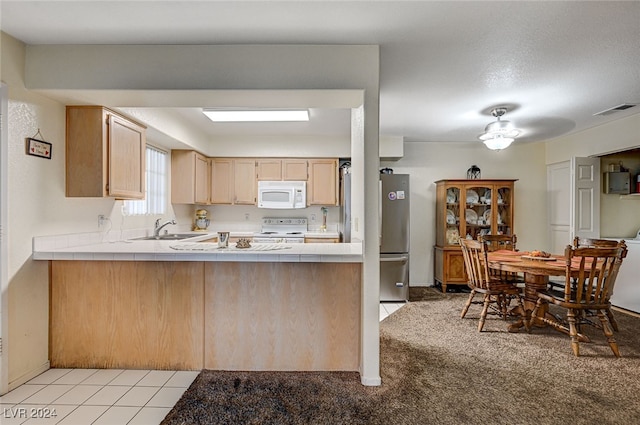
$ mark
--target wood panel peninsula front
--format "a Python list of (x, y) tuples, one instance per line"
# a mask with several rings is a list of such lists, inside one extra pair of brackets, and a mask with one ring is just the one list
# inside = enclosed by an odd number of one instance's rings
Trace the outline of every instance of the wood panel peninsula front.
[(34, 240), (34, 260), (50, 260), (50, 361), (53, 368), (138, 368), (184, 370), (216, 369), (221, 370), (272, 370), (295, 371), (333, 370), (358, 371), (360, 367), (362, 248), (360, 244), (291, 244), (284, 249), (267, 251), (213, 250), (190, 249), (175, 250), (176, 245), (187, 242), (155, 241), (127, 241), (62, 248), (47, 248), (46, 242)]

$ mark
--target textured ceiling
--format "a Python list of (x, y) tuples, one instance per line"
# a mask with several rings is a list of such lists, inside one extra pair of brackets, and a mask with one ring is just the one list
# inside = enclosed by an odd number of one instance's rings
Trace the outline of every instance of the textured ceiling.
[[(504, 116), (522, 130), (521, 142), (544, 140), (585, 129), (640, 112), (640, 106), (608, 116), (592, 116), (597, 112), (624, 103), (640, 103), (640, 1), (579, 2), (575, 1), (531, 2), (334, 1), (258, 2), (240, 1), (82, 1), (4, 1), (0, 5), (1, 29), (28, 44), (374, 44), (380, 45), (380, 134), (402, 136), (408, 141), (431, 142), (473, 142), (492, 119), (490, 111), (494, 106), (507, 105), (510, 111)], [(319, 113), (327, 116), (339, 133), (348, 120), (333, 113)], [(222, 131), (252, 132), (261, 131), (255, 127), (234, 127)], [(299, 130), (310, 132), (327, 127), (324, 123)], [(273, 126), (265, 132), (280, 130)]]

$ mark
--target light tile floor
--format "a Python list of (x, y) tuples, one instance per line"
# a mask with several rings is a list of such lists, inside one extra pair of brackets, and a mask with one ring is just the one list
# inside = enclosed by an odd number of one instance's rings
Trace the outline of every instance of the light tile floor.
[(112, 425), (137, 424), (150, 425), (159, 424), (198, 375), (199, 371), (122, 370), (107, 369), (50, 369), (23, 385), (0, 397), (0, 424), (5, 425), (23, 424), (30, 425), (60, 424), (65, 425)]
[(402, 302), (398, 303), (392, 302), (383, 302), (385, 303), (380, 303), (380, 321), (381, 321), (399, 309), (406, 304)]
[[(0, 425), (90, 425), (155, 425), (160, 423), (200, 372), (194, 371), (131, 370), (111, 369), (50, 369), (27, 383), (0, 397)], [(406, 304), (385, 302), (380, 304), (380, 317), (381, 321)]]

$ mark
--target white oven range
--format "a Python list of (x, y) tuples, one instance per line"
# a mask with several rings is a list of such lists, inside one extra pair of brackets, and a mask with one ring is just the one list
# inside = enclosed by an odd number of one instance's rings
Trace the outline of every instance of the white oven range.
[(307, 230), (307, 218), (274, 218), (266, 217), (262, 219), (261, 232), (253, 234), (253, 243), (304, 243), (304, 234)]

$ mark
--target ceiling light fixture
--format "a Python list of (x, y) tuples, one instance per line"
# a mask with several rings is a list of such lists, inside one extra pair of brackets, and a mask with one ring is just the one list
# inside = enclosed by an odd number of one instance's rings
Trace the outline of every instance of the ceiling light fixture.
[(491, 114), (498, 119), (497, 120), (488, 124), (485, 128), (485, 133), (478, 137), (480, 138), (489, 149), (496, 150), (506, 149), (515, 139), (520, 134), (519, 130), (515, 129), (509, 121), (502, 121), (500, 118), (507, 112), (507, 108), (502, 107), (492, 109)]
[(309, 121), (309, 112), (305, 109), (300, 110), (282, 109), (203, 109), (203, 113), (210, 119), (215, 122), (282, 122)]

